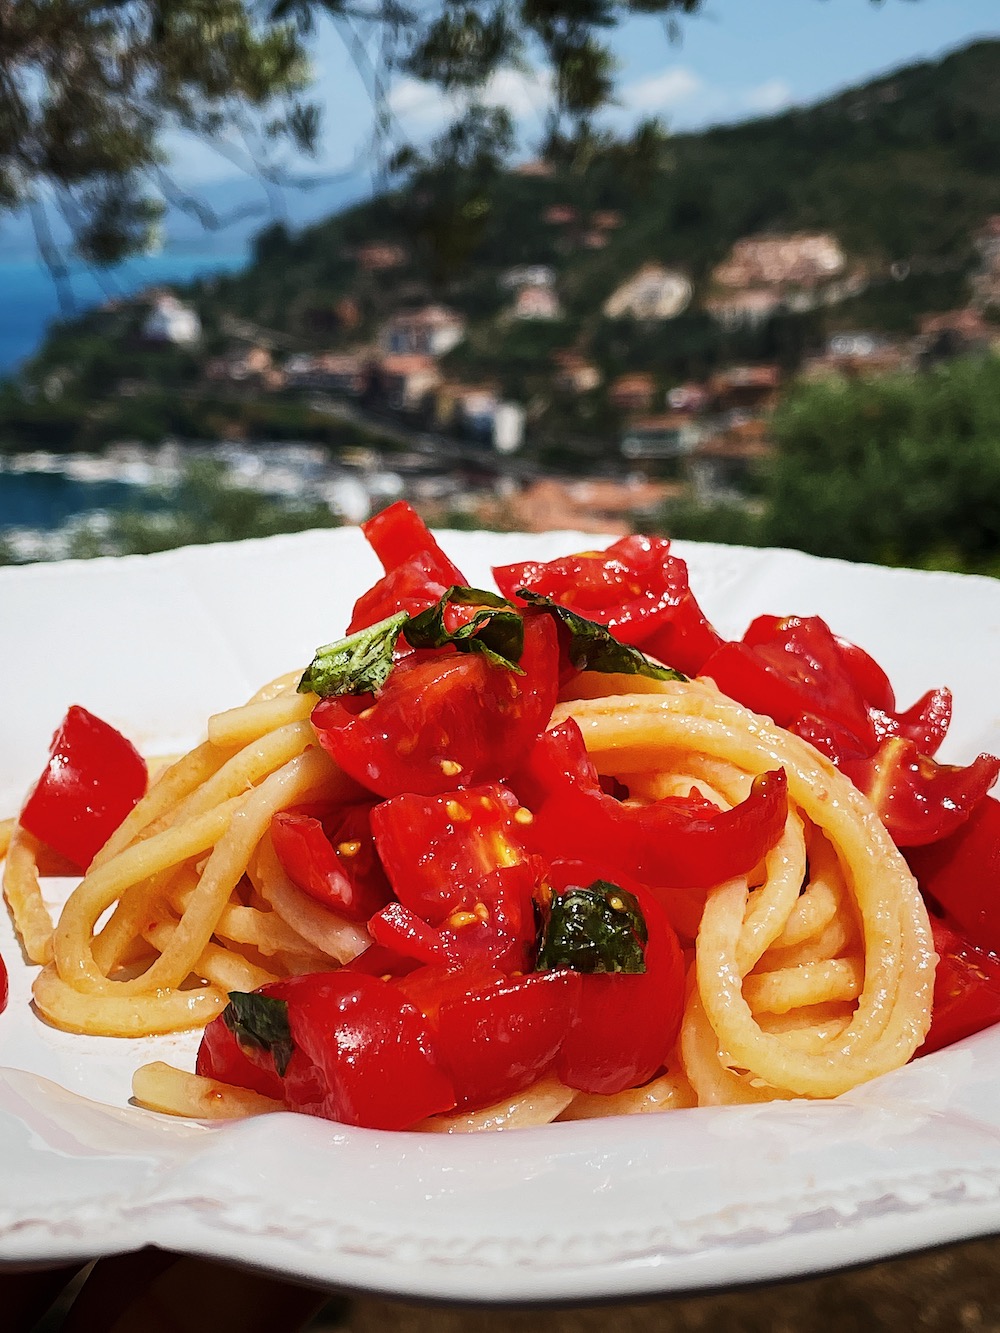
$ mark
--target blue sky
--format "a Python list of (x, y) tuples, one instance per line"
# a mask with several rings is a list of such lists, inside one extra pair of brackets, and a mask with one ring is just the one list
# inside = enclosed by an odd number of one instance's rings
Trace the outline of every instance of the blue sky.
[[(979, 37), (1000, 35), (1000, 0), (847, 0), (709, 0), (703, 15), (682, 21), (681, 43), (670, 43), (659, 19), (634, 19), (614, 38), (622, 105), (609, 116), (621, 126), (641, 115), (658, 114), (677, 131), (772, 112), (791, 104), (808, 102), (899, 65), (934, 56)], [(320, 167), (328, 172), (348, 168), (364, 158), (371, 132), (370, 102), (337, 32), (327, 26), (319, 34), (314, 55), (316, 82), (314, 95), (325, 108), (325, 132)], [(432, 133), (449, 111), (435, 91), (404, 78), (393, 88), (392, 104), (409, 135), (418, 140)], [(545, 91), (542, 80), (507, 72), (497, 79), (489, 95), (516, 112), (527, 140), (539, 126)], [(201, 144), (175, 141), (175, 168), (180, 179), (193, 182), (224, 178), (235, 170), (230, 162)]]

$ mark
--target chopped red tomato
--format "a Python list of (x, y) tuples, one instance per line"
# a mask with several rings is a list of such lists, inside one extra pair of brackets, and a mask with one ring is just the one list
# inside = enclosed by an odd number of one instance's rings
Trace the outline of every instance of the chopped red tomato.
[(0, 957), (0, 1014), (6, 1008), (8, 997), (8, 976), (5, 964)]
[(934, 947), (938, 955), (933, 994), (931, 1028), (917, 1055), (925, 1055), (1000, 1022), (1000, 957), (977, 947), (946, 922), (932, 915), (931, 919)]
[(386, 575), (356, 602), (348, 630), (349, 634), (368, 627), (401, 610), (413, 616), (437, 603), (449, 587), (466, 583), (464, 575), (447, 557), (415, 511), (404, 501), (398, 501), (362, 525), (362, 530), (383, 565)]
[(1000, 759), (983, 753), (968, 767), (944, 765), (920, 753), (913, 742), (898, 736), (885, 739), (870, 758), (842, 762), (842, 769), (868, 798), (898, 847), (922, 846), (949, 836), (968, 819), (971, 811), (982, 801), (1000, 773)]
[(494, 577), (503, 596), (513, 599), (520, 587), (549, 597), (588, 618), (606, 626), (619, 640), (638, 647), (679, 670), (695, 675), (706, 657), (722, 642), (701, 612), (689, 588), (686, 562), (669, 554), (670, 542), (666, 539), (631, 535), (614, 543), (603, 552), (574, 555), (547, 562), (531, 561), (493, 568)]
[(494, 666), (482, 655), (442, 651), (430, 655), (416, 654), (397, 663), (378, 696), (334, 697), (321, 700), (311, 715), (319, 742), (346, 772), (374, 792), (387, 797), (406, 792), (434, 794), (503, 777), (515, 769), (546, 724), (556, 701), (558, 650), (555, 625), (549, 616), (526, 620), (520, 675), (502, 666)]
[(118, 730), (76, 704), (70, 708), (51, 742), (48, 764), (23, 805), (19, 821), (33, 835), (80, 869), (85, 869), (147, 789), (147, 765), (132, 744)]
[(725, 812), (700, 798), (668, 798), (646, 806), (626, 806), (603, 792), (586, 752), (579, 726), (571, 719), (541, 736), (514, 786), (535, 818), (523, 828), (528, 847), (552, 859), (577, 856), (604, 865), (609, 879), (623, 873), (655, 888), (707, 888), (753, 869), (781, 835), (787, 812), (787, 785), (783, 769), (758, 776), (746, 801)]
[[(665, 1064), (679, 1033), (685, 998), (685, 965), (677, 937), (661, 905), (647, 888), (619, 874), (614, 884), (637, 898), (649, 936), (644, 951), (645, 972), (637, 974), (582, 974), (573, 1022), (562, 1043), (556, 1065), (557, 1076), (567, 1085), (590, 1093), (611, 1094), (646, 1083)], [(559, 895), (571, 887), (584, 887), (599, 879), (610, 879), (601, 862), (557, 861), (552, 866), (547, 881)]]
[(315, 1101), (316, 1080), (302, 1089), (285, 1082), (285, 1095), (291, 1107), (343, 1123), (379, 1129), (405, 1129), (432, 1114), (450, 1109), (455, 1103), (454, 1088), (439, 1059), (427, 1020), (395, 985), (369, 975), (345, 970), (296, 977), (288, 984), (288, 1019), (293, 1045), (305, 1055), (319, 1075), (322, 1097)]
[(482, 878), (495, 868), (514, 865), (524, 859), (523, 847), (516, 835), (515, 814), (519, 807), (515, 795), (497, 783), (429, 796), (410, 793), (402, 794), (373, 807), (372, 827), (381, 859), (398, 900), (431, 924), (438, 924), (459, 907), (473, 903), (468, 894)]
[(932, 844), (907, 850), (907, 859), (923, 893), (939, 906), (977, 948), (1000, 953), (1000, 801), (987, 795), (951, 836)]
[[(760, 616), (751, 623), (741, 642), (726, 643), (704, 664), (703, 673), (714, 680), (719, 689), (748, 708), (771, 718), (779, 725), (798, 732), (800, 719), (805, 719), (808, 738), (814, 744), (826, 736), (850, 755), (864, 755), (875, 749), (875, 732), (864, 696), (845, 667), (840, 647), (826, 623), (818, 617), (788, 617)], [(827, 749), (830, 758), (841, 757)]]
[(290, 879), (313, 899), (352, 920), (365, 921), (390, 899), (391, 891), (375, 847), (370, 824), (371, 807), (367, 804), (338, 807), (325, 807), (312, 813), (304, 809), (278, 813), (272, 818), (271, 835), (276, 853)]
[[(576, 972), (562, 970), (500, 979), (479, 989), (469, 989), (440, 1003), (434, 1025), (441, 1058), (453, 1081), (458, 1106), (472, 1108), (484, 1106), (518, 1094), (551, 1070), (572, 1022), (580, 989), (581, 976)], [(399, 984), (404, 987), (412, 981), (412, 976)]]
[(464, 896), (468, 906), (453, 911), (442, 925), (430, 925), (412, 909), (399, 902), (390, 903), (369, 920), (369, 931), (377, 944), (401, 957), (411, 958), (423, 963), (439, 963), (451, 965), (483, 959), (507, 972), (526, 969), (531, 965), (535, 933), (532, 897), (536, 879), (535, 867), (526, 862), (515, 866), (498, 868), (471, 885)]
[[(270, 1053), (262, 1047), (242, 1043), (221, 1015), (205, 1026), (196, 1060), (196, 1074), (235, 1086), (245, 1088), (276, 1100), (284, 1100), (284, 1085)], [(273, 988), (269, 988), (269, 993), (274, 994)]]

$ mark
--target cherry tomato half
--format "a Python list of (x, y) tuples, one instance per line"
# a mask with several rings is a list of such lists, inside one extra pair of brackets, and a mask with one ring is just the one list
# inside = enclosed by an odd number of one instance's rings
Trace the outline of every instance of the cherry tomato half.
[(51, 742), (48, 764), (26, 800), (20, 814), (20, 822), (29, 832), (80, 869), (85, 869), (147, 789), (147, 765), (132, 744), (112, 726), (76, 704), (69, 709)]

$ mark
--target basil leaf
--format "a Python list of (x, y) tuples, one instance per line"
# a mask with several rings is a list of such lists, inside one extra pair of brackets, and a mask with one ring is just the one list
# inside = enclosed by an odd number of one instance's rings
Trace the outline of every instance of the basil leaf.
[(645, 972), (644, 947), (648, 939), (647, 929), (638, 900), (631, 894), (611, 882), (599, 879), (584, 887), (571, 886), (561, 894), (552, 896), (544, 916), (536, 964), (537, 971), (567, 968), (584, 973), (615, 973), (640, 974)]
[(588, 670), (597, 672), (641, 675), (655, 679), (684, 681), (688, 678), (674, 669), (656, 664), (636, 647), (622, 643), (605, 626), (584, 617), (544, 595), (535, 593), (527, 589), (517, 589), (517, 596), (533, 606), (554, 616), (569, 632), (568, 652), (571, 664), (580, 671)]
[[(518, 664), (523, 651), (524, 627), (522, 618), (510, 602), (494, 593), (456, 585), (449, 588), (437, 604), (411, 618), (401, 631), (407, 642), (414, 648), (438, 648), (449, 645), (461, 652), (476, 652), (482, 654), (495, 666), (500, 666), (519, 674), (524, 674)], [(448, 604), (470, 605), (479, 607), (469, 622), (452, 631), (448, 630), (443, 619)]]
[(314, 693), (324, 698), (337, 695), (374, 693), (384, 684), (392, 668), (394, 651), (400, 634), (409, 619), (407, 613), (401, 611), (357, 633), (319, 648), (296, 688), (299, 693)]
[(229, 992), (229, 1003), (222, 1013), (222, 1019), (241, 1045), (253, 1047), (270, 1053), (279, 1076), (284, 1076), (294, 1049), (289, 1026), (287, 1001), (255, 993)]

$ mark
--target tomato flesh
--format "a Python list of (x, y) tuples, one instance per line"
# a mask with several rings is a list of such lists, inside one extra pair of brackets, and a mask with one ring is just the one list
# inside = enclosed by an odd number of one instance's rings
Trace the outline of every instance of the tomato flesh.
[(435, 1030), (442, 1059), (454, 1083), (457, 1105), (468, 1109), (485, 1106), (520, 1093), (553, 1068), (561, 1044), (572, 1021), (582, 981), (578, 973), (566, 970), (504, 978), (482, 989), (468, 991), (439, 1005)]
[(271, 819), (271, 837), (277, 855), (290, 879), (314, 900), (351, 920), (365, 921), (390, 899), (391, 890), (376, 851), (370, 825), (370, 806), (359, 805), (326, 811), (323, 819), (304, 810), (280, 812)]
[(700, 799), (668, 798), (643, 807), (628, 807), (602, 791), (588, 759), (578, 725), (571, 719), (541, 736), (526, 765), (513, 784), (535, 816), (523, 832), (529, 847), (542, 855), (559, 859), (576, 856), (606, 865), (610, 879), (621, 873), (656, 888), (707, 888), (753, 869), (782, 833), (787, 813), (787, 785), (783, 769), (757, 777), (746, 801), (725, 812)]
[(555, 625), (548, 616), (526, 621), (521, 676), (478, 655), (445, 651), (413, 655), (397, 663), (379, 695), (347, 699), (335, 696), (319, 701), (311, 718), (320, 743), (349, 775), (379, 795), (389, 797), (408, 792), (432, 795), (501, 778), (514, 769), (546, 725), (556, 701), (558, 649)]
[(1000, 1022), (1000, 957), (977, 947), (946, 922), (932, 915), (931, 922), (935, 950), (938, 956), (933, 995), (931, 1028), (917, 1055), (925, 1055)]
[(437, 603), (451, 585), (465, 585), (466, 581), (460, 570), (450, 561), (414, 510), (404, 501), (398, 501), (362, 525), (362, 530), (383, 565), (385, 575), (356, 602), (348, 630), (349, 634), (368, 627), (402, 609), (412, 616)]
[(298, 977), (288, 998), (288, 1015), (293, 1043), (317, 1070), (323, 1091), (320, 1101), (313, 1100), (312, 1086), (304, 1099), (301, 1089), (286, 1086), (286, 1097), (293, 1108), (347, 1124), (380, 1129), (406, 1129), (428, 1116), (450, 1109), (456, 1102), (451, 1081), (442, 1069), (425, 1016), (392, 984), (370, 975), (342, 970)]
[(429, 796), (412, 793), (401, 794), (373, 807), (372, 825), (382, 863), (399, 901), (430, 923), (438, 924), (469, 899), (470, 891), (484, 876), (497, 867), (516, 865), (525, 855), (515, 831), (514, 815), (518, 808), (517, 797), (497, 783)]
[(147, 785), (146, 764), (133, 745), (113, 727), (77, 704), (70, 707), (51, 741), (48, 764), (25, 801), (19, 817), (23, 828), (83, 871), (143, 795)]

